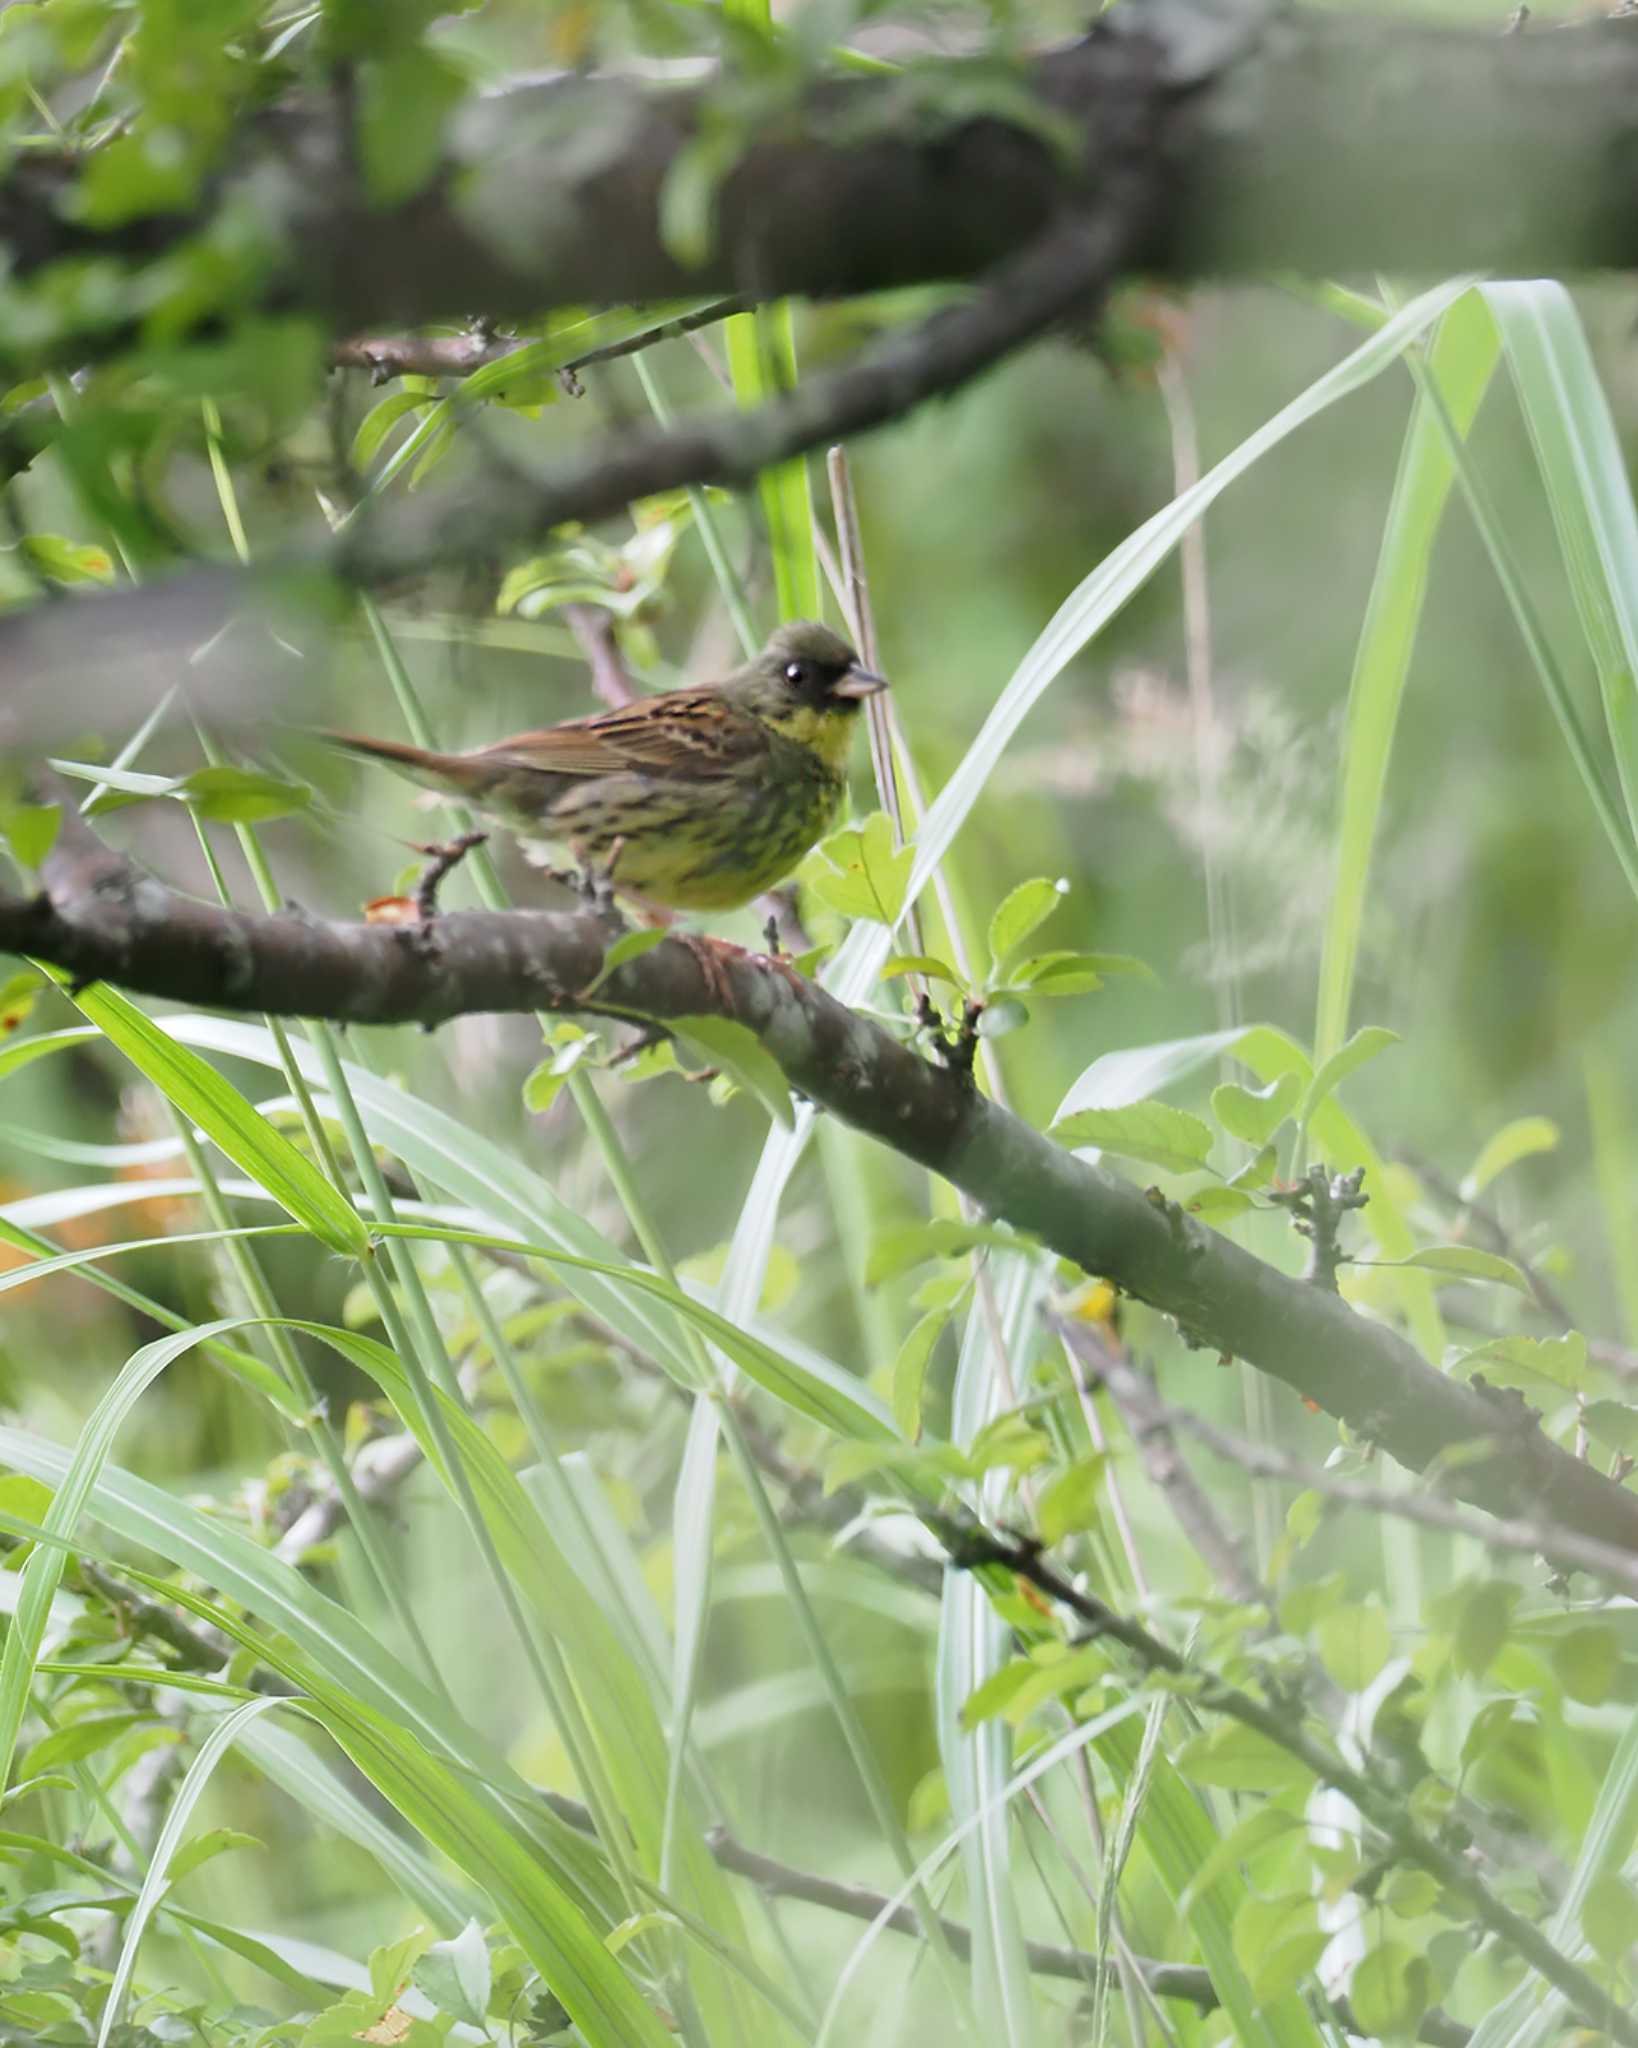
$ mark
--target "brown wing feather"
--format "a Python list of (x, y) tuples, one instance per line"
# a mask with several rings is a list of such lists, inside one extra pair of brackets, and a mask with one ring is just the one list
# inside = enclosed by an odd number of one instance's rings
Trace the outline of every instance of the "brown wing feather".
[(636, 771), (684, 778), (713, 776), (761, 757), (767, 753), (768, 737), (758, 722), (713, 690), (682, 689), (645, 698), (632, 705), (505, 738), (467, 758), (577, 778)]

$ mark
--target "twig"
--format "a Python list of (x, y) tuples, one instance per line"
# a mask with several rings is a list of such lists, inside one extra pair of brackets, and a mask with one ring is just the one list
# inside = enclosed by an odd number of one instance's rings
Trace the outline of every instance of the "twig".
[(1308, 1734), (1290, 1711), (1280, 1711), (1188, 1660), (1129, 1617), (1123, 1616), (1066, 1578), (1028, 1537), (1001, 1537), (979, 1524), (937, 1515), (923, 1517), (944, 1544), (955, 1568), (973, 1571), (1000, 1566), (1074, 1614), (1087, 1627), (1086, 1641), (1107, 1638), (1122, 1644), (1145, 1672), (1187, 1682), (1188, 1695), (1198, 1708), (1233, 1719), (1294, 1756), (1321, 1782), (1342, 1793), (1383, 1837), (1399, 1861), (1417, 1864), (1468, 1905), (1477, 1921), (1549, 1980), (1590, 2026), (1604, 2029), (1626, 2048), (1638, 2048), (1638, 2018), (1620, 2008), (1590, 1973), (1557, 1948), (1536, 1925), (1498, 1899), (1462, 1857), (1420, 1830), (1396, 1795), (1372, 1777), (1354, 1769)]
[(1223, 1523), (1177, 1449), (1170, 1425), (1147, 1377), (1085, 1321), (1049, 1316), (1049, 1325), (1061, 1338), (1075, 1363), (1107, 1387), (1141, 1453), (1150, 1478), (1163, 1495), (1185, 1536), (1208, 1567), (1219, 1591), (1228, 1599), (1245, 1605), (1268, 1604), (1269, 1595), (1248, 1566), (1236, 1539)]
[[(464, 377), (536, 345), (532, 337), (497, 334), (491, 326), (479, 325), (457, 335), (356, 336), (336, 343), (330, 359), (336, 367), (366, 368), (377, 386), (396, 376)], [(661, 322), (615, 342), (605, 344), (563, 364), (557, 375), (572, 378), (581, 369), (629, 356), (665, 340), (676, 338), (747, 309), (752, 302), (737, 296), (718, 300), (689, 314)]]
[(441, 884), (472, 850), (486, 842), (488, 835), (480, 830), (461, 834), (446, 842), (417, 843), (415, 850), (428, 857), (428, 864), (416, 883), (413, 899), (421, 924), (431, 923), (438, 915), (436, 897)]
[(577, 603), (564, 606), (561, 613), (588, 661), (593, 692), (609, 709), (622, 709), (642, 695), (628, 671), (618, 642), (614, 615), (602, 605)]
[(1362, 1192), (1364, 1168), (1333, 1176), (1321, 1165), (1315, 1164), (1295, 1187), (1269, 1189), (1268, 1199), (1292, 1212), (1294, 1230), (1309, 1239), (1312, 1247), (1305, 1280), (1331, 1293), (1337, 1293), (1336, 1273), (1346, 1256), (1339, 1243), (1341, 1222), (1348, 1212), (1367, 1206), (1370, 1198)]

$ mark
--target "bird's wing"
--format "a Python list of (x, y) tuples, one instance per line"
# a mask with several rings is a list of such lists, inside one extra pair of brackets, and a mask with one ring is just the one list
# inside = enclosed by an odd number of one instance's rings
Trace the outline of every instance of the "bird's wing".
[(687, 778), (716, 776), (767, 756), (769, 738), (759, 722), (714, 689), (682, 689), (645, 698), (621, 709), (600, 713), (538, 731), (515, 735), (481, 750), (487, 760), (575, 778), (637, 771)]

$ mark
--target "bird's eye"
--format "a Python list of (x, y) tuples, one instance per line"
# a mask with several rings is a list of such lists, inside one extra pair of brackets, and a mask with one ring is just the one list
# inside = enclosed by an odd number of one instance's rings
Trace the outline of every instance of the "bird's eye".
[(807, 663), (800, 661), (792, 661), (786, 665), (784, 672), (785, 680), (794, 685), (801, 685), (809, 680), (809, 669)]

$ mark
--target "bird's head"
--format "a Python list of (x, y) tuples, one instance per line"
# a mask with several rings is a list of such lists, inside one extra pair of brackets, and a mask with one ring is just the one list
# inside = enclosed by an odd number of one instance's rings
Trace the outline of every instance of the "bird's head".
[(815, 621), (795, 621), (779, 626), (763, 649), (724, 685), (737, 700), (782, 736), (817, 749), (833, 767), (845, 764), (854, 717), (865, 698), (887, 687), (884, 678), (863, 667), (853, 647), (828, 627)]

